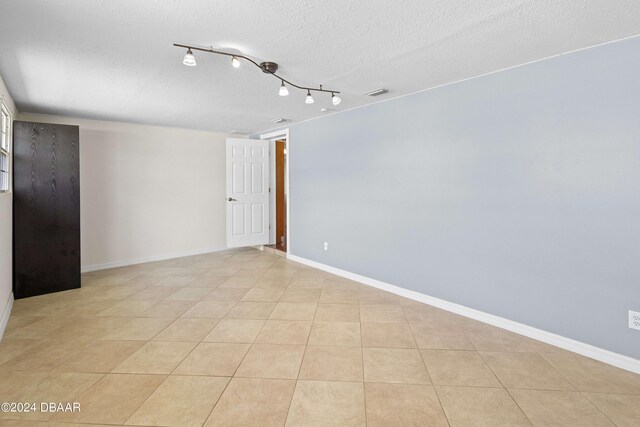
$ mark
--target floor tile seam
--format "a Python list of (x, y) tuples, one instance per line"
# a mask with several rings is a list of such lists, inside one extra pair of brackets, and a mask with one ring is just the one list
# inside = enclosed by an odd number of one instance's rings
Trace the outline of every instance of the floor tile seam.
[[(173, 375), (176, 370), (203, 342), (201, 339), (199, 342), (190, 341), (186, 341), (190, 343), (195, 343), (195, 344), (192, 348), (174, 367), (167, 375)], [(157, 342), (166, 342), (164, 341), (154, 341)], [(166, 327), (170, 326), (173, 322), (171, 324)], [(217, 327), (217, 322), (216, 325)]]
[[(559, 375), (559, 377), (572, 387), (572, 390), (567, 391), (579, 391), (575, 384), (569, 380), (569, 378), (564, 375), (560, 369), (556, 368), (551, 362), (546, 359), (542, 353), (538, 352), (533, 352), (511, 351), (491, 351), (483, 350), (478, 352), (485, 362), (490, 368), (493, 372), (494, 370), (486, 360), (484, 353), (498, 353), (517, 354), (521, 354), (525, 353), (538, 355), (551, 369)], [(497, 372), (493, 374), (497, 377)]]
[[(292, 406), (294, 396), (298, 388), (298, 383), (300, 374), (309, 345), (309, 342), (314, 322), (317, 312), (318, 306), (317, 302), (316, 305), (313, 318), (311, 322), (311, 326), (308, 333), (302, 359), (298, 368), (296, 376), (296, 381), (293, 392), (291, 396), (287, 410), (287, 415), (285, 418), (285, 426), (288, 421)], [(323, 281), (324, 284), (324, 278)]]
[(583, 392), (578, 391), (583, 398), (584, 399), (589, 402), (592, 406), (596, 408), (597, 411), (603, 415), (606, 419), (612, 423), (612, 425), (619, 425), (602, 410), (600, 408), (597, 404), (593, 401)]
[(534, 425), (533, 421), (530, 418), (514, 397), (505, 386), (502, 380), (498, 376), (494, 370), (487, 361), (480, 351), (477, 351), (480, 357), (488, 368), (492, 373), (497, 380), (502, 386), (502, 387), (507, 393), (509, 397), (512, 401), (525, 417), (531, 425)]
[(234, 377), (230, 377), (224, 377), (229, 379), (228, 380), (220, 394), (213, 405), (212, 405), (211, 409), (204, 420), (205, 421), (201, 424), (204, 426), (211, 417), (216, 407), (221, 400), (223, 396), (230, 384)]
[[(583, 390), (575, 383), (571, 381), (570, 377), (563, 372), (563, 370), (558, 367), (551, 361), (546, 357), (549, 354), (554, 354), (552, 353), (545, 353), (537, 352), (535, 353), (541, 356), (545, 361), (548, 364), (561, 375), (561, 377), (565, 379), (572, 387), (574, 387), (575, 391), (582, 392), (587, 392), (589, 391)], [(570, 352), (574, 356), (578, 354)], [(585, 356), (580, 356), (583, 357)], [(593, 359), (588, 359), (591, 360)]]
[(365, 421), (365, 425), (369, 424), (367, 413), (366, 385), (365, 370), (364, 352), (363, 337), (363, 331), (361, 319), (360, 314), (360, 305), (358, 302), (358, 317), (361, 322), (358, 322), (359, 326), (360, 336), (360, 349), (362, 368), (362, 378), (364, 399)]
[(122, 425), (126, 425), (129, 421), (146, 402), (150, 400), (151, 396), (165, 383), (171, 374), (166, 374), (165, 377), (161, 383), (150, 393), (149, 394), (145, 400), (141, 403), (136, 408), (131, 414), (125, 421)]

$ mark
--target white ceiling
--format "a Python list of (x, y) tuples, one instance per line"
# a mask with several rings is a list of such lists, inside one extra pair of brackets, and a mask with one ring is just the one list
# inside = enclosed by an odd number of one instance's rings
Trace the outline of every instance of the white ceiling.
[[(53, 114), (213, 130), (251, 132), (273, 128), (272, 119), (283, 117), (298, 121), (322, 115), (321, 107), (343, 110), (632, 35), (640, 34), (640, 2), (636, 0), (467, 0), (323, 0), (240, 1), (236, 0), (102, 0), (0, 0), (0, 71), (21, 112)], [(333, 108), (328, 95), (316, 95), (316, 104), (304, 105), (304, 93), (293, 89), (287, 98), (277, 96), (279, 82), (248, 63), (235, 70), (227, 57), (196, 53), (198, 67), (190, 68), (180, 64), (185, 51), (171, 46), (175, 42), (239, 51), (254, 58), (279, 62), (282, 76), (302, 85), (322, 85), (342, 91), (343, 103)], [(389, 88), (389, 94), (373, 99), (361, 93), (381, 87)]]

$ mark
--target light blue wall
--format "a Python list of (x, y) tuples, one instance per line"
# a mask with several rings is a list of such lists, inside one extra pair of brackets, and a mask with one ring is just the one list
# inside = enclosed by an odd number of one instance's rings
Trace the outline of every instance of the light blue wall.
[[(586, 50), (291, 126), (290, 131), (291, 250), (293, 254), (523, 323), (619, 353), (640, 358), (640, 332), (627, 329), (628, 309), (640, 310), (640, 37)], [(329, 242), (329, 251), (323, 251), (323, 241)]]

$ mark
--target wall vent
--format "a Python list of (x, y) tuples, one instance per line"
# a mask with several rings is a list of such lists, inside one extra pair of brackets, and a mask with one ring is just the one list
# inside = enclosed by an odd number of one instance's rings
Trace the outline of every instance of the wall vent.
[(388, 90), (383, 88), (378, 88), (380, 89), (377, 89), (364, 93), (364, 95), (369, 96), (377, 96), (388, 93)]

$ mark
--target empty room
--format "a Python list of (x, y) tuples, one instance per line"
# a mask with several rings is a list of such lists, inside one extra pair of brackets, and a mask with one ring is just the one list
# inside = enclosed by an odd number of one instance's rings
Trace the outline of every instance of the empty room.
[(633, 0), (399, 0), (255, 1), (208, 0), (0, 0), (0, 426), (640, 426), (640, 2)]

